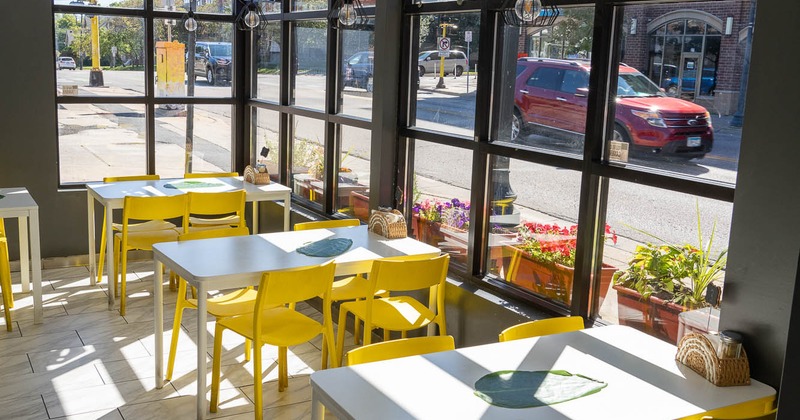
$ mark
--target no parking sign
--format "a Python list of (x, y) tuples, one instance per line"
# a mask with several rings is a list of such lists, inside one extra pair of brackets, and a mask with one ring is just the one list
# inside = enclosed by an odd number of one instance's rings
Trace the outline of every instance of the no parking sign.
[(439, 56), (449, 57), (450, 53), (450, 50), (451, 42), (449, 37), (439, 37), (438, 40), (438, 48)]

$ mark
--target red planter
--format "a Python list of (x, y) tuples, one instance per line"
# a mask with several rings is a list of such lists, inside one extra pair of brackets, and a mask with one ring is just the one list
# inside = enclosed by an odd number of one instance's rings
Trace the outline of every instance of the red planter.
[(643, 300), (641, 295), (634, 290), (618, 285), (613, 286), (617, 293), (619, 324), (630, 326), (674, 344), (677, 344), (679, 325), (679, 313), (689, 310), (689, 308), (652, 296)]
[[(568, 306), (571, 304), (571, 298), (574, 275), (574, 268), (555, 263), (548, 263), (537, 261), (528, 253), (514, 246), (505, 246), (504, 255), (507, 253), (511, 255), (508, 265), (504, 267), (505, 280), (525, 289), (563, 303)], [(606, 295), (616, 268), (603, 263), (600, 280), (600, 294), (601, 304)]]

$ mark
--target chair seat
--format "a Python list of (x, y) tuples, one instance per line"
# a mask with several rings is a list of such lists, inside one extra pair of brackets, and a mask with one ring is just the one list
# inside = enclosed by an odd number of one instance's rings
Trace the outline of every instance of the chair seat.
[[(374, 299), (373, 304), (373, 312), (372, 317), (374, 326), (393, 331), (405, 331), (420, 328), (427, 325), (432, 322), (435, 317), (435, 313), (415, 299), (407, 296), (391, 296), (393, 297)], [(342, 303), (340, 311), (344, 309), (353, 313), (359, 318), (366, 319), (366, 310), (367, 304), (365, 300)]]
[(210, 226), (229, 225), (240, 225), (240, 217), (237, 215), (230, 215), (226, 216), (211, 218), (205, 218), (193, 216), (190, 216), (190, 225), (206, 225)]
[[(263, 343), (281, 347), (286, 347), (301, 344), (310, 340), (323, 332), (323, 325), (307, 316), (286, 307), (278, 307), (262, 312), (262, 321), (261, 338)], [(253, 314), (221, 319), (217, 323), (247, 338), (253, 339)]]
[[(241, 289), (216, 297), (207, 300), (207, 312), (213, 316), (218, 318), (225, 317), (229, 317), (248, 313), (253, 311), (254, 303), (257, 295), (257, 291), (250, 289)], [(197, 308), (197, 299), (187, 299), (186, 302), (190, 307)]]
[[(180, 233), (174, 229), (169, 229), (167, 230), (132, 232), (129, 231), (128, 236), (128, 241), (127, 245), (128, 249), (151, 250), (153, 245), (157, 243), (177, 241)], [(118, 233), (114, 236), (120, 240), (121, 240), (122, 234)]]
[[(157, 230), (175, 229), (177, 226), (170, 222), (162, 220), (152, 220), (140, 223), (130, 224), (128, 225), (129, 232), (150, 231)], [(113, 230), (121, 233), (122, 229), (122, 223), (112, 223)]]
[[(331, 300), (336, 301), (345, 301), (365, 298), (370, 292), (370, 284), (367, 279), (359, 275), (332, 282)], [(379, 290), (374, 294), (382, 296), (387, 292), (383, 290)]]

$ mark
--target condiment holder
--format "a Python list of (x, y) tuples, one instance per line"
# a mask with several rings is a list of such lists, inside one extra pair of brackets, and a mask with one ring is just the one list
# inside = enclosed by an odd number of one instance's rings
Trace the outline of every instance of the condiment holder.
[(741, 344), (742, 339), (740, 334), (732, 331), (724, 331), (718, 336), (693, 333), (684, 336), (679, 342), (676, 360), (685, 365), (705, 378), (716, 386), (727, 386), (750, 385), (750, 380), (749, 364), (746, 353)]

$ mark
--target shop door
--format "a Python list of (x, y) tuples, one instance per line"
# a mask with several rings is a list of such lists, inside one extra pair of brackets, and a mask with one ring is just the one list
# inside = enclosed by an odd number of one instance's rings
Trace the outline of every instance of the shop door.
[(687, 100), (693, 101), (699, 94), (700, 83), (698, 83), (698, 78), (701, 77), (701, 53), (683, 53), (681, 56), (681, 60), (680, 73), (678, 77), (678, 92), (680, 92), (680, 97)]

